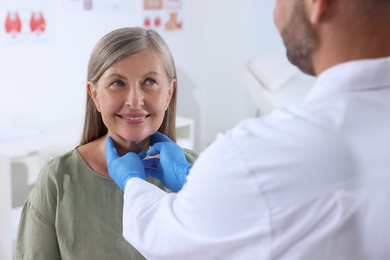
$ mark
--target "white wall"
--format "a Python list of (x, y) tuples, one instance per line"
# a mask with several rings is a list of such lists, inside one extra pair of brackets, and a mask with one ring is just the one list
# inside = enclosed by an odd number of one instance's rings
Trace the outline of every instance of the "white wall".
[[(181, 73), (180, 89), (182, 94), (179, 98), (179, 112), (197, 119), (197, 149), (201, 150), (214, 140), (219, 132), (223, 132), (232, 127), (245, 118), (255, 115), (255, 108), (246, 90), (245, 82), (242, 76), (241, 71), (248, 60), (252, 59), (261, 53), (271, 50), (279, 50), (284, 48), (277, 32), (273, 24), (272, 13), (274, 0), (243, 0), (239, 1), (227, 0), (195, 0), (186, 2), (186, 29), (184, 37), (177, 41), (169, 42), (174, 52)], [(189, 93), (194, 94), (195, 100), (189, 97)], [(191, 106), (187, 106), (189, 98)]]
[[(178, 114), (193, 117), (196, 121), (196, 150), (201, 152), (218, 134), (232, 127), (244, 118), (255, 115), (255, 109), (247, 93), (241, 71), (245, 62), (268, 50), (284, 48), (272, 22), (272, 12), (274, 0), (184, 0), (184, 30), (181, 34), (163, 35), (170, 46), (175, 57), (179, 75), (179, 95)], [(15, 118), (20, 119), (46, 121), (83, 116), (85, 97), (85, 86), (86, 68), (89, 55), (94, 45), (103, 34), (117, 27), (139, 25), (141, 14), (94, 14), (84, 15), (78, 14), (68, 15), (63, 12), (61, 2), (57, 0), (56, 33), (53, 40), (45, 43), (8, 44), (0, 43), (0, 122), (4, 123)]]

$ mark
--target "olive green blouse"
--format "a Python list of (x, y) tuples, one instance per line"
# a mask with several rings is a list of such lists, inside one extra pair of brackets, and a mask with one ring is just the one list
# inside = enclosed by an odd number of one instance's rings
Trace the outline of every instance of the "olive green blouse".
[[(111, 179), (100, 175), (92, 170), (82, 158), (76, 149), (65, 154), (48, 162), (42, 169), (32, 191), (24, 205), (19, 226), (15, 255), (17, 259), (52, 260), (58, 259), (71, 260), (90, 260), (143, 259), (145, 258), (122, 237), (122, 223), (123, 193)], [(188, 162), (193, 162), (198, 157), (194, 152), (184, 149)], [(149, 179), (147, 180), (164, 189), (158, 180)]]

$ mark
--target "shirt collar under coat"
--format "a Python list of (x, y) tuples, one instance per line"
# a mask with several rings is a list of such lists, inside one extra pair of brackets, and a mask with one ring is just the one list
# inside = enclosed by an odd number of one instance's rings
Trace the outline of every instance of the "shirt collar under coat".
[(333, 94), (347, 92), (364, 91), (385, 88), (390, 88), (390, 57), (383, 57), (385, 58), (367, 59), (351, 61), (336, 65), (326, 70), (319, 75), (312, 89), (306, 97), (306, 101), (310, 101), (322, 98)]

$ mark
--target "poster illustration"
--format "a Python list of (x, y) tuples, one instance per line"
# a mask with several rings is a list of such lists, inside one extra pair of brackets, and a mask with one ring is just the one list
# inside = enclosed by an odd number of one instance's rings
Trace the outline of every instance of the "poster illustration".
[(183, 27), (183, 0), (143, 0), (143, 27), (150, 29), (154, 29), (160, 33), (165, 32), (178, 32), (182, 31)]
[(56, 12), (54, 1), (46, 0), (32, 0), (28, 1), (18, 0), (0, 0), (0, 25), (1, 23), (0, 38), (7, 43), (15, 43), (47, 41), (52, 39), (53, 37), (55, 25), (55, 10)]

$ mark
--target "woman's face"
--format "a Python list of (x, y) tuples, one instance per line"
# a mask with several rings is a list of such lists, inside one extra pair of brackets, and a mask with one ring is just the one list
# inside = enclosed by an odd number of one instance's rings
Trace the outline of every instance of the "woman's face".
[(104, 122), (108, 129), (108, 134), (118, 143), (126, 148), (130, 148), (134, 146), (140, 146), (144, 148), (148, 145), (148, 137), (155, 133), (159, 128), (163, 121), (165, 112), (169, 105), (176, 83), (173, 79), (169, 84), (167, 75), (159, 56), (153, 51), (131, 55), (115, 63), (104, 72), (95, 88), (90, 81), (87, 86), (88, 92), (93, 99), (96, 106), (101, 115)]

